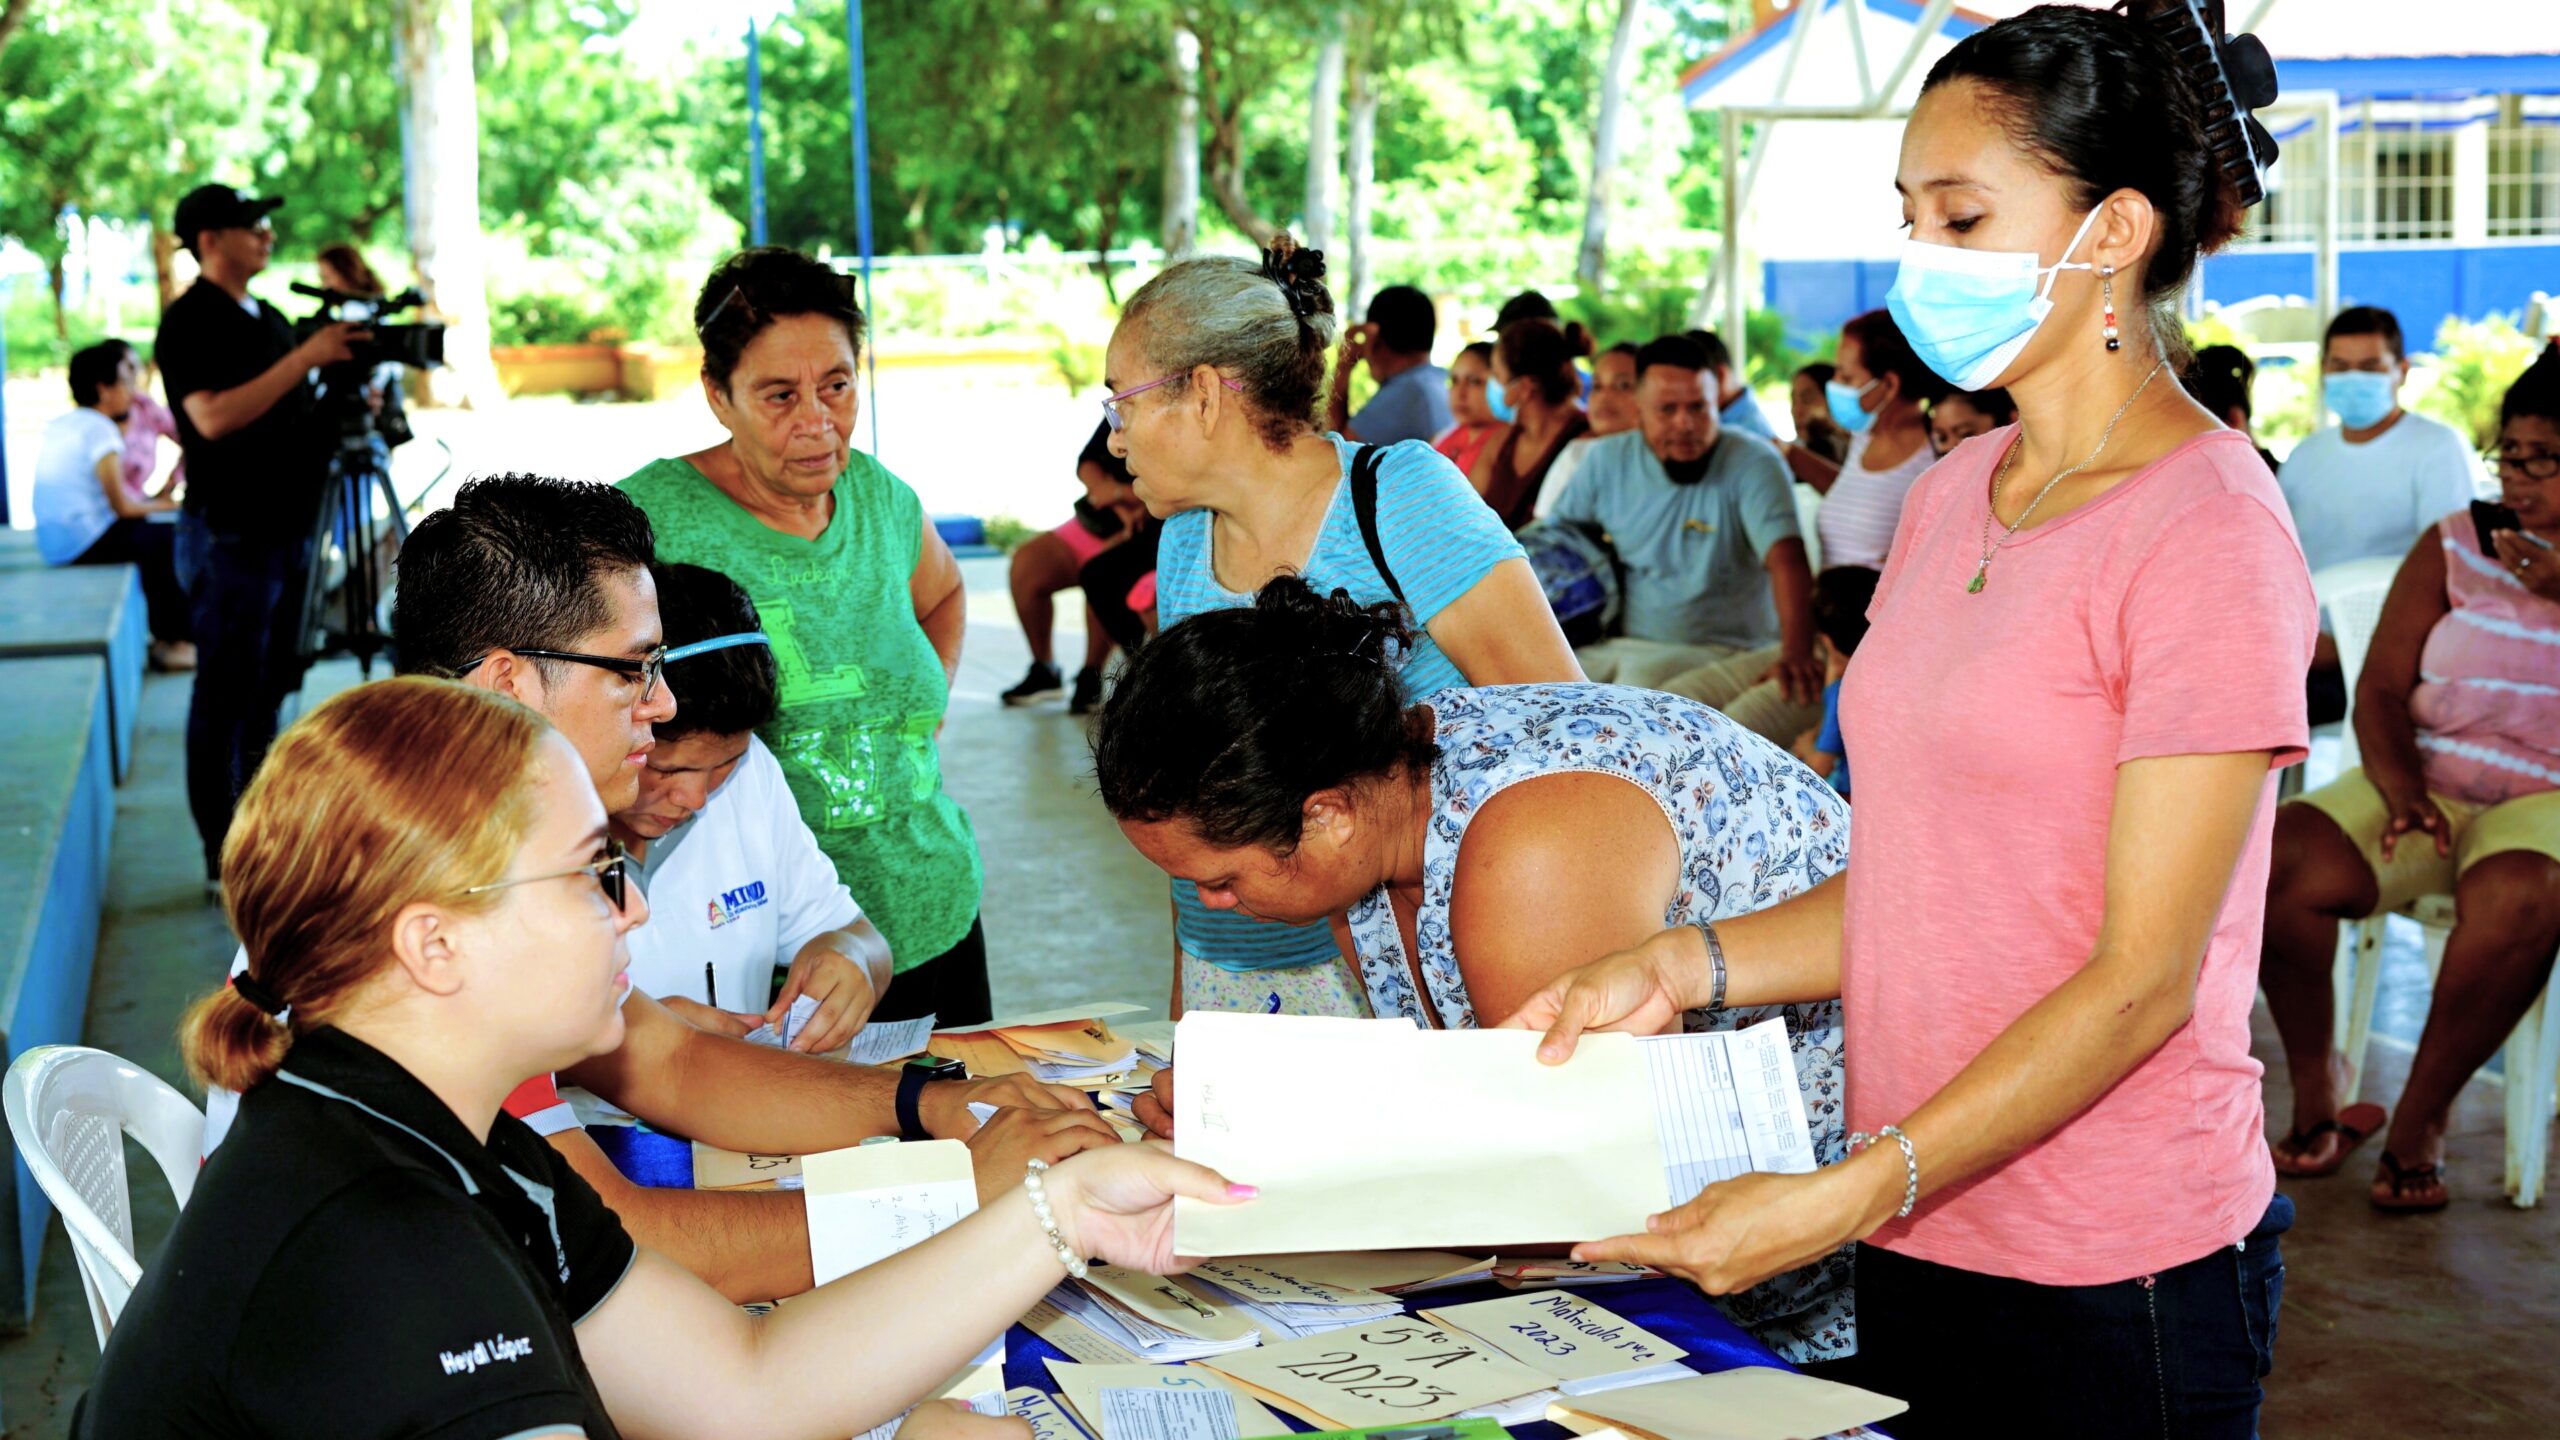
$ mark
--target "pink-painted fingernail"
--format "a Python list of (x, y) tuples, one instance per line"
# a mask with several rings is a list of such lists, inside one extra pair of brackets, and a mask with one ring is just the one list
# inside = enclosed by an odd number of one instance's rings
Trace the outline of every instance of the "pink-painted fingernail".
[(1227, 1188), (1227, 1193), (1231, 1198), (1242, 1199), (1248, 1199), (1257, 1198), (1259, 1193), (1258, 1187), (1244, 1184), (1236, 1184), (1230, 1183)]

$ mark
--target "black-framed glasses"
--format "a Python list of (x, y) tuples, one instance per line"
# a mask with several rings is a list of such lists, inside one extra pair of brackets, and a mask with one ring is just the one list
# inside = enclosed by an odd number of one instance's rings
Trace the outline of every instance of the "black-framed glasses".
[(2547, 452), (2528, 455), (2508, 452), (2493, 448), (2484, 452), (2481, 458), (2493, 474), (2506, 469), (2512, 469), (2534, 480), (2548, 480), (2560, 475), (2560, 453)]
[(558, 872), (502, 880), (468, 888), (461, 894), (474, 895), (525, 884), (580, 875), (594, 875), (604, 895), (617, 911), (624, 910), (627, 894), (629, 857), (627, 849), (620, 840), (607, 839), (605, 856), (578, 867)]
[[(523, 657), (564, 661), (606, 670), (638, 682), (642, 688), (637, 703), (646, 704), (652, 699), (660, 683), (668, 655), (668, 648), (661, 643), (639, 659), (535, 648), (504, 647), (511, 653)], [(465, 664), (456, 673), (457, 677), (468, 674), (490, 657), (485, 654)]]

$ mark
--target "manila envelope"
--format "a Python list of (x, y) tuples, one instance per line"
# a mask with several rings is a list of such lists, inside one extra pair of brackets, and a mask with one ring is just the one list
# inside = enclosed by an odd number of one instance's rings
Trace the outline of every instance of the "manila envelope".
[(1643, 1440), (1809, 1440), (1885, 1420), (1908, 1409), (1907, 1403), (1877, 1393), (1776, 1368), (1752, 1366), (1551, 1403), (1547, 1417), (1585, 1437), (1610, 1426)]
[(1289, 1434), (1291, 1428), (1244, 1391), (1215, 1374), (1186, 1366), (1154, 1365), (1083, 1365), (1051, 1359), (1046, 1362), (1057, 1383), (1061, 1400), (1088, 1431), (1102, 1440), (1116, 1440), (1102, 1431), (1100, 1393), (1103, 1388), (1170, 1386), (1194, 1388), (1203, 1386), (1224, 1391), (1234, 1398), (1240, 1440)]

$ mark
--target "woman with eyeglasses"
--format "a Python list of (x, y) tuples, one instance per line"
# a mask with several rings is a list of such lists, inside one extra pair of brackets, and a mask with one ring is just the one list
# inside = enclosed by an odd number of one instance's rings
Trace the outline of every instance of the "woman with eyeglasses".
[(692, 454), (653, 461), (619, 484), (650, 515), (662, 561), (703, 565), (736, 578), (761, 611), (783, 679), (781, 712), (760, 732), (781, 763), (803, 816), (846, 882), (856, 887), (894, 953), (898, 980), (874, 1020), (937, 1015), (948, 1025), (992, 1019), (981, 908), (982, 869), (969, 818), (943, 786), (937, 744), (965, 632), (965, 596), (957, 564), (911, 487), (852, 445), (864, 320), (848, 280), (820, 261), (784, 247), (752, 247), (722, 261), (704, 285), (693, 312), (703, 351), (702, 392), (728, 440)]
[[(1283, 233), (1259, 261), (1207, 256), (1170, 265), (1130, 297), (1106, 353), (1106, 415), (1147, 510), (1165, 521), (1158, 556), (1157, 607), (1165, 630), (1207, 610), (1245, 605), (1275, 575), (1294, 572), (1324, 594), (1340, 587), (1362, 604), (1402, 601), (1421, 635), (1398, 659), (1407, 694), (1417, 699), (1451, 686), (1578, 680), (1582, 675), (1521, 549), (1463, 475), (1425, 441), (1366, 448), (1322, 431), (1314, 418), (1338, 326), (1320, 252), (1301, 250)], [(1176, 979), (1170, 1007), (1365, 1015), (1366, 995), (1324, 926), (1262, 923), (1239, 911), (1210, 912), (1189, 883), (1175, 883)], [(1376, 463), (1374, 523), (1364, 524), (1354, 500), (1354, 462), (1365, 449)]]
[(2493, 466), (2506, 514), (2457, 510), (2424, 533), (2399, 568), (2356, 683), (2353, 713), (2362, 767), (2283, 808), (2277, 820), (2261, 978), (2291, 1069), (2294, 1111), (2288, 1135), (2273, 1147), (2278, 1172), (2299, 1178), (2333, 1175), (2387, 1120), (2379, 1104), (2347, 1104), (2348, 1060), (2332, 1049), (2332, 971), (2339, 921), (2389, 911), (2425, 895), (2451, 893), (2458, 908), (2422, 1033), (2369, 1190), (2372, 1205), (2389, 1212), (2442, 1210), (2451, 1199), (2443, 1162), (2450, 1107), (2469, 1078), (2496, 1052), (2550, 978), (2560, 938), (2560, 660), (2560, 398), (2560, 344), (2546, 350), (2505, 396)]
[[(1119, 1145), (1046, 1168), (939, 1236), (756, 1318), (631, 1237), (569, 1164), (500, 1106), (514, 1084), (610, 1049), (621, 1040), (629, 932), (647, 920), (583, 763), (565, 739), (519, 703), (449, 681), (404, 677), (354, 689), (323, 704), (281, 738), (242, 800), (223, 857), (226, 903), (250, 965), (187, 1013), (181, 1046), (199, 1079), (245, 1092), (233, 1137), (206, 1163), (169, 1239), (122, 1312), (71, 1432), (78, 1437), (616, 1436), (726, 1433), (745, 1414), (760, 1434), (841, 1439), (898, 1416), (1089, 1256), (1161, 1272), (1172, 1267), (1171, 1196), (1228, 1204), (1251, 1194), (1154, 1146)], [(1027, 1428), (932, 1406), (908, 1418), (906, 1440), (1030, 1440)]]

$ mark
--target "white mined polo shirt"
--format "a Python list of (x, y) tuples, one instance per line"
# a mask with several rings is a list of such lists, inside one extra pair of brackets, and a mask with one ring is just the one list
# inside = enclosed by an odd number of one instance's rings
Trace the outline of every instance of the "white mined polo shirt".
[[(657, 998), (680, 996), (738, 1013), (759, 1013), (769, 1007), (777, 982), (801, 947), (820, 934), (849, 926), (863, 914), (801, 816), (778, 763), (761, 740), (751, 737), (744, 757), (699, 813), (666, 836), (651, 842), (637, 877), (650, 906), (650, 920), (628, 934), (633, 988)], [(706, 968), (716, 977), (716, 1003)]]

